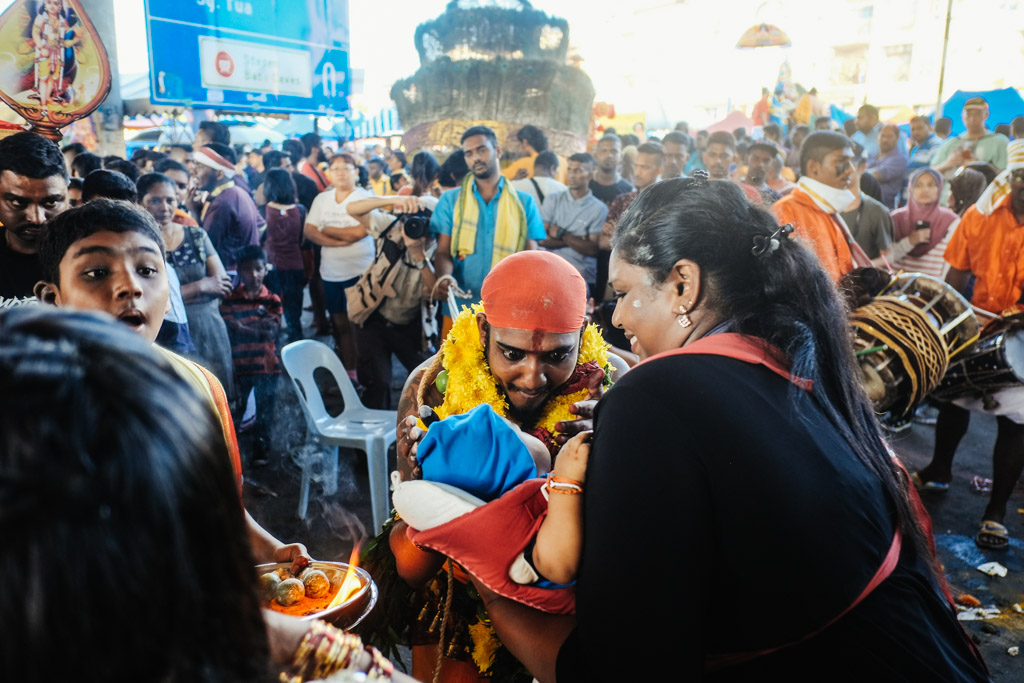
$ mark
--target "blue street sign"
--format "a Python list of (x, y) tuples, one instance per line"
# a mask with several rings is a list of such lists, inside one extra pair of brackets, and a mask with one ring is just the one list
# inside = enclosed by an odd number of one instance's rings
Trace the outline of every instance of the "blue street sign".
[(150, 67), (150, 97), (154, 103), (244, 111), (330, 115), (349, 111), (350, 81), (348, 15), (348, 0), (145, 0)]

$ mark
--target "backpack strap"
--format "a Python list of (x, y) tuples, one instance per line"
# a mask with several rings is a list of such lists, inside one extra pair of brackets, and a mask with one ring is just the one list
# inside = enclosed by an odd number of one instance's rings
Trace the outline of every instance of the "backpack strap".
[(858, 596), (841, 612), (819, 628), (794, 641), (776, 647), (754, 652), (731, 653), (705, 656), (705, 671), (714, 671), (724, 667), (744, 663), (765, 655), (802, 643), (819, 634), (838, 621), (857, 606), (891, 575), (898, 563), (902, 546), (902, 531), (896, 527), (890, 547), (882, 562), (871, 579)]
[[(792, 376), (784, 361), (784, 356), (779, 349), (758, 338), (729, 332), (724, 332), (702, 338), (684, 347), (664, 352), (648, 358), (645, 362), (672, 355), (696, 354), (724, 356), (749, 363), (762, 365), (804, 390), (812, 391), (812, 381)], [(849, 605), (826, 623), (797, 640), (760, 651), (716, 654), (705, 656), (705, 671), (715, 671), (722, 668), (747, 662), (762, 656), (802, 643), (819, 634), (842, 618), (856, 607), (890, 576), (898, 564), (902, 546), (902, 531), (896, 528), (889, 548), (882, 562), (868, 583)]]
[(777, 348), (765, 341), (755, 337), (731, 332), (723, 332), (700, 338), (694, 342), (683, 347), (663, 352), (645, 359), (643, 363), (651, 362), (659, 358), (676, 355), (697, 354), (725, 356), (748, 363), (762, 365), (790, 381), (802, 389), (809, 391), (813, 389), (813, 383), (807, 379), (792, 377), (789, 370), (786, 366), (784, 354)]
[(529, 179), (533, 185), (538, 195), (539, 199), (539, 203), (542, 204), (544, 200), (545, 195), (540, 186), (535, 179), (533, 177), (529, 178)]

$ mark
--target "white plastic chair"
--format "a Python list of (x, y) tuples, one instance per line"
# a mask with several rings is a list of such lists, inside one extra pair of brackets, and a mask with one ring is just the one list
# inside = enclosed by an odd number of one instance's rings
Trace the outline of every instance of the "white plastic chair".
[[(312, 340), (303, 340), (289, 344), (281, 350), (282, 361), (293, 382), (314, 441), (334, 448), (333, 458), (337, 459), (339, 446), (363, 450), (367, 457), (372, 514), (375, 534), (388, 518), (389, 509), (388, 500), (389, 494), (387, 452), (389, 447), (396, 439), (397, 412), (393, 411), (367, 409), (362, 403), (343, 365), (333, 350), (325, 344)], [(323, 399), (314, 379), (316, 368), (324, 368), (333, 376), (339, 387), (344, 401), (344, 411), (334, 418), (326, 410)], [(307, 512), (311, 476), (307, 468), (303, 468), (298, 514), (304, 520)]]

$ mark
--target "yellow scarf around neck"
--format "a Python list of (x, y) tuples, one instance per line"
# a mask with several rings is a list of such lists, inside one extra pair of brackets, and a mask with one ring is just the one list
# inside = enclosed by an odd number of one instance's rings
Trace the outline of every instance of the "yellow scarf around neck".
[[(516, 190), (506, 181), (498, 198), (497, 214), (495, 221), (491, 267), (495, 265), (508, 256), (524, 249), (527, 238), (527, 226), (524, 208)], [(479, 217), (479, 206), (473, 191), (474, 175), (470, 173), (465, 176), (454, 214), (451, 253), (454, 258), (460, 260), (475, 252), (475, 247)]]
[(225, 182), (218, 186), (210, 193), (201, 210), (200, 220), (204, 221), (208, 210), (214, 199), (227, 190), (235, 186), (235, 183), (233, 179), (228, 179)]

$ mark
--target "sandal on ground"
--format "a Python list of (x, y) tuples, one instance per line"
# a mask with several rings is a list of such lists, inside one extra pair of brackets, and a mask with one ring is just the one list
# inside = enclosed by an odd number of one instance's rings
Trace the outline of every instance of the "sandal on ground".
[(975, 539), (976, 545), (983, 549), (990, 550), (1007, 550), (1009, 543), (1009, 535), (1005, 526), (997, 522), (989, 520), (984, 520)]
[(944, 493), (949, 491), (950, 483), (923, 480), (917, 472), (910, 473), (911, 480), (918, 492), (929, 492)]

